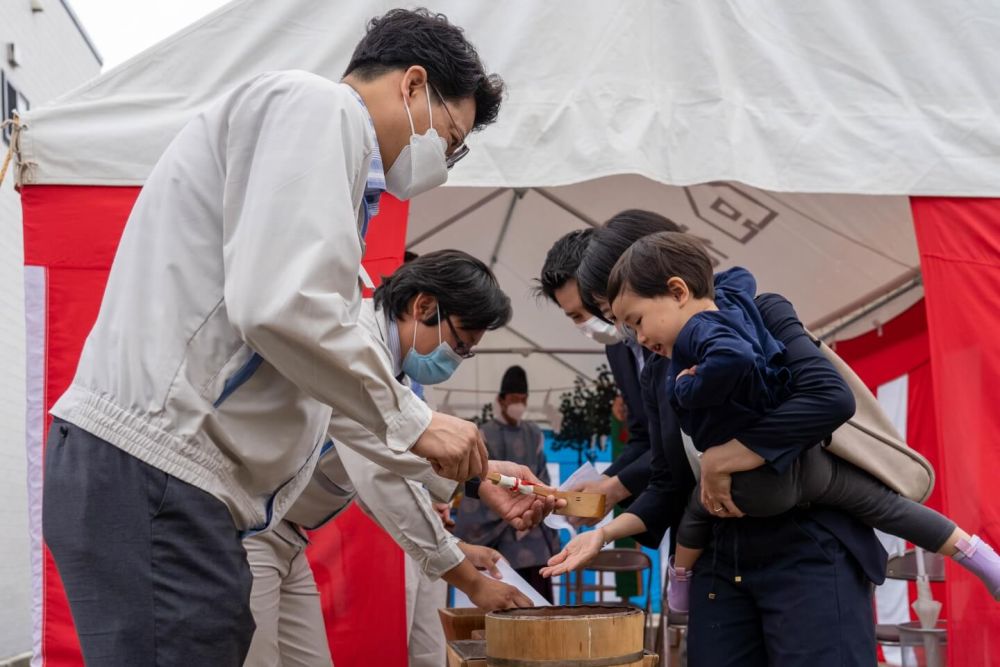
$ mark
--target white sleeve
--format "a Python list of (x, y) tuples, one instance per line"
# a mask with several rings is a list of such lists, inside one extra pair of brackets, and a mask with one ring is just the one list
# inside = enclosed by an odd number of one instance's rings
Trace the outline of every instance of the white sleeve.
[(330, 437), (342, 454), (348, 450), (352, 453), (369, 461), (374, 465), (400, 477), (415, 481), (426, 488), (435, 501), (446, 502), (452, 498), (458, 486), (457, 482), (437, 475), (427, 460), (409, 452), (395, 452), (384, 447), (372, 433), (356, 422), (335, 413), (331, 419), (328, 431)]
[[(429, 577), (436, 578), (460, 564), (465, 557), (458, 545), (458, 540), (446, 530), (431, 504), (430, 496), (419, 483), (404, 478), (374, 463), (351, 449), (342, 446), (338, 451), (340, 459), (355, 487), (359, 504), (420, 566)], [(403, 456), (418, 457), (408, 454)]]
[(362, 295), (358, 280), (362, 249), (352, 195), (369, 154), (363, 109), (341, 85), (304, 72), (283, 72), (262, 76), (248, 88), (231, 113), (226, 153), (226, 182), (223, 206), (223, 262), (225, 274), (224, 300), (229, 320), (250, 346), (303, 391), (365, 427), (394, 452), (408, 451), (430, 422), (431, 410), (409, 390), (395, 381), (389, 362), (378, 353), (378, 336), (357, 324)]

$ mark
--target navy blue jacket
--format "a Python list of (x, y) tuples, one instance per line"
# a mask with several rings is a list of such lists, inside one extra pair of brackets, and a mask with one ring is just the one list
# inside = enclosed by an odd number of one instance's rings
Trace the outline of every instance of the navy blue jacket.
[[(742, 443), (760, 455), (776, 470), (785, 470), (803, 450), (819, 443), (854, 413), (854, 401), (850, 389), (806, 333), (791, 304), (778, 294), (763, 294), (755, 300), (766, 327), (786, 348), (785, 363), (791, 374), (794, 391), (782, 404), (736, 435)], [(646, 364), (641, 381), (651, 447), (652, 474), (646, 491), (627, 510), (644, 520), (648, 533), (636, 537), (644, 545), (657, 548), (668, 527), (677, 525), (696, 483), (685, 455), (677, 417), (668, 401), (663, 400), (670, 362), (659, 356)], [(885, 575), (886, 554), (872, 530), (853, 517), (836, 509), (815, 506), (807, 510), (796, 510), (781, 516), (786, 520), (825, 530), (836, 537), (853, 556), (871, 581), (881, 584)], [(725, 519), (753, 524), (754, 519)], [(759, 526), (775, 525), (773, 519)]]
[[(625, 508), (646, 488), (651, 474), (650, 459), (650, 442), (645, 411), (636, 361), (632, 351), (623, 343), (606, 346), (606, 354), (611, 372), (625, 403), (628, 415), (627, 419), (628, 439), (622, 452), (604, 473), (610, 477), (617, 476), (622, 484), (633, 496), (619, 503)], [(648, 361), (652, 354), (642, 350)]]
[[(778, 406), (789, 393), (790, 372), (784, 365), (785, 348), (767, 329), (755, 304), (756, 280), (747, 270), (737, 267), (715, 275), (715, 303), (718, 309), (698, 313), (689, 319), (679, 333), (672, 350), (665, 395), (672, 403), (685, 432), (690, 434), (698, 451), (730, 441), (734, 436)], [(680, 372), (697, 365), (696, 373), (676, 377)]]

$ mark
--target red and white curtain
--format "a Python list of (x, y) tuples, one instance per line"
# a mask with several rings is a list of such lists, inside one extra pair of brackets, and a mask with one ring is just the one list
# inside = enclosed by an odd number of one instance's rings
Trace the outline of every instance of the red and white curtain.
[[(911, 202), (927, 298), (876, 332), (838, 344), (838, 351), (877, 394), (911, 444), (935, 464), (939, 483), (928, 504), (944, 511), (967, 530), (1000, 545), (1000, 506), (995, 499), (1000, 459), (1000, 246), (1000, 199), (917, 198)], [(27, 444), (33, 561), (35, 640), (34, 666), (59, 667), (82, 664), (73, 625), (54, 563), (44, 546), (41, 533), (42, 469), (49, 408), (71, 381), (84, 340), (96, 316), (118, 240), (139, 188), (36, 185), (23, 187), (27, 348)], [(309, 554), (323, 598), (331, 649), (339, 667), (368, 664), (402, 667), (406, 662), (404, 567), (401, 551), (361, 513), (351, 511), (315, 535)], [(949, 663), (959, 665), (1000, 665), (1000, 613), (979, 582), (959, 568), (949, 565), (946, 585), (935, 590), (949, 624)], [(387, 197), (370, 237), (366, 266), (373, 277), (389, 272), (402, 260), (408, 207)], [(879, 619), (888, 623), (905, 619), (913, 592), (899, 584), (882, 587), (877, 602)]]
[[(44, 443), (50, 420), (47, 412), (71, 382), (84, 341), (98, 313), (106, 281), (122, 230), (140, 188), (129, 187), (28, 186), (22, 189), (25, 255), (25, 299), (27, 354), (27, 443), (30, 525), (32, 545), (34, 643), (33, 667), (75, 667), (83, 663), (67, 601), (52, 557), (44, 545), (41, 526)], [(338, 667), (378, 665), (405, 667), (407, 657), (403, 553), (389, 537), (361, 512), (353, 508), (313, 535), (308, 553), (321, 594), (331, 651)], [(386, 195), (369, 234), (365, 267), (374, 280), (393, 271), (402, 261), (409, 206)]]

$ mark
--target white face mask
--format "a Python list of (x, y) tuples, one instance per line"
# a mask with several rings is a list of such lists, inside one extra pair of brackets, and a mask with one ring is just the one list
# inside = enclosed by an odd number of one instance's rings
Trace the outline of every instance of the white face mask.
[(447, 142), (439, 136), (433, 126), (433, 120), (429, 86), (425, 84), (429, 112), (430, 128), (423, 134), (416, 133), (411, 114), (405, 98), (404, 105), (411, 127), (410, 143), (404, 147), (385, 176), (387, 191), (399, 200), (408, 200), (422, 193), (444, 184), (448, 178), (446, 155)]
[(508, 404), (505, 409), (505, 414), (512, 419), (519, 422), (522, 420), (526, 410), (526, 404), (522, 403), (514, 403), (512, 404)]
[(612, 345), (623, 341), (623, 337), (620, 331), (613, 325), (595, 316), (575, 326), (586, 336), (604, 345)]

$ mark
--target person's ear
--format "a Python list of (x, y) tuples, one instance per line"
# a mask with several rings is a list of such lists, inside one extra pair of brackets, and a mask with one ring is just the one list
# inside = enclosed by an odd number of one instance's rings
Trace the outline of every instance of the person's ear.
[(422, 66), (418, 65), (413, 65), (405, 71), (401, 81), (402, 93), (409, 104), (413, 101), (418, 92), (422, 94), (425, 92), (425, 87), (428, 81), (426, 69)]
[(668, 278), (667, 285), (668, 292), (672, 298), (676, 300), (680, 306), (684, 306), (690, 298), (690, 292), (687, 285), (684, 280), (676, 276)]
[(417, 294), (414, 298), (412, 310), (417, 320), (421, 322), (425, 322), (435, 317), (437, 313), (437, 299), (433, 296), (422, 292)]

